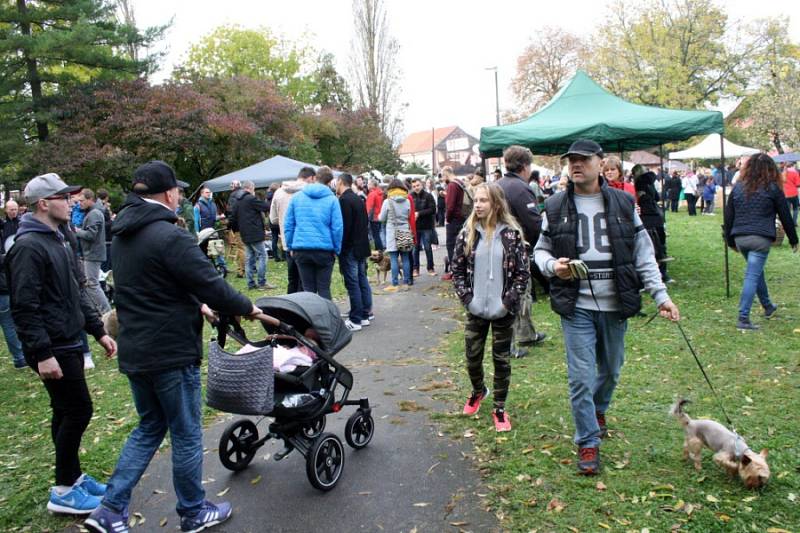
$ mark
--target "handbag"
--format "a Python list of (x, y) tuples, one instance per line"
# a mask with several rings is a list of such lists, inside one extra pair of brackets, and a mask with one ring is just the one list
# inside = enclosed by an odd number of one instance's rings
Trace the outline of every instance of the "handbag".
[(414, 246), (414, 240), (410, 230), (398, 229), (397, 224), (397, 216), (393, 202), (390, 206), (392, 214), (392, 223), (395, 228), (395, 239), (397, 250), (401, 252), (409, 252), (413, 250)]
[(225, 350), (213, 339), (209, 344), (208, 359), (208, 372), (206, 402), (210, 407), (226, 412), (245, 415), (266, 415), (273, 411), (274, 404), (274, 383), (273, 354), (271, 345), (258, 348), (252, 352), (241, 354), (231, 354)]

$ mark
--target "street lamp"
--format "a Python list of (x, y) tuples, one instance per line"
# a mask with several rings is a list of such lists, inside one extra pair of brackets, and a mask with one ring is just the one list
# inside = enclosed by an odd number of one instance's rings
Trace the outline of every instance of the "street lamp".
[(497, 65), (492, 67), (488, 67), (484, 70), (489, 70), (494, 71), (495, 86), (496, 108), (496, 125), (499, 126), (500, 124), (499, 98), (498, 73)]

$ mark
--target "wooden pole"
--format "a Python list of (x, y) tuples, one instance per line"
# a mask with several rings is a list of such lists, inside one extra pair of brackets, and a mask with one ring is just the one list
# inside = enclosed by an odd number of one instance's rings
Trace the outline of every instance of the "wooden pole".
[[(724, 135), (720, 133), (720, 148), (721, 152), (720, 161), (720, 168), (722, 184), (722, 190), (723, 194), (722, 198), (723, 210), (723, 227), (724, 225), (724, 216), (726, 205), (726, 194), (727, 176), (725, 167), (724, 146)], [(729, 258), (729, 255), (727, 243), (723, 237), (724, 250), (725, 278), (726, 298), (730, 298)]]

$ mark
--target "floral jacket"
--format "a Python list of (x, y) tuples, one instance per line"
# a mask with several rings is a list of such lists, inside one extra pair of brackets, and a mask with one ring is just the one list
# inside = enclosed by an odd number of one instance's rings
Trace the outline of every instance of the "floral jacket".
[[(510, 313), (517, 314), (520, 308), (521, 296), (526, 292), (530, 274), (530, 260), (525, 248), (525, 244), (519, 232), (511, 228), (507, 227), (501, 230), (501, 241), (504, 253), (503, 262), (504, 277), (502, 298), (503, 304)], [(474, 258), (480, 235), (476, 239), (472, 250), (466, 253), (466, 229), (462, 229), (458, 236), (456, 241), (452, 267), (454, 290), (461, 301), (466, 307), (473, 298), (474, 274)]]

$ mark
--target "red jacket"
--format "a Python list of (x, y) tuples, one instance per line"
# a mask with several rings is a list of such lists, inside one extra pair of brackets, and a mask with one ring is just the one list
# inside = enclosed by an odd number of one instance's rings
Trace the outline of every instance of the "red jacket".
[(456, 221), (463, 222), (465, 219), (461, 213), (464, 192), (460, 184), (459, 184), (454, 177), (447, 185), (445, 201), (446, 201), (445, 222), (450, 223)]
[(370, 221), (377, 221), (379, 216), (384, 198), (383, 192), (379, 187), (375, 187), (368, 194), (366, 202), (366, 208), (368, 215)]
[(608, 183), (611, 187), (622, 190), (630, 194), (636, 199), (636, 194), (634, 185), (628, 182), (612, 181), (608, 181)]
[(416, 218), (415, 213), (415, 207), (414, 200), (410, 192), (408, 195), (408, 199), (410, 203), (409, 222), (410, 230), (414, 240), (414, 243), (417, 244)]

